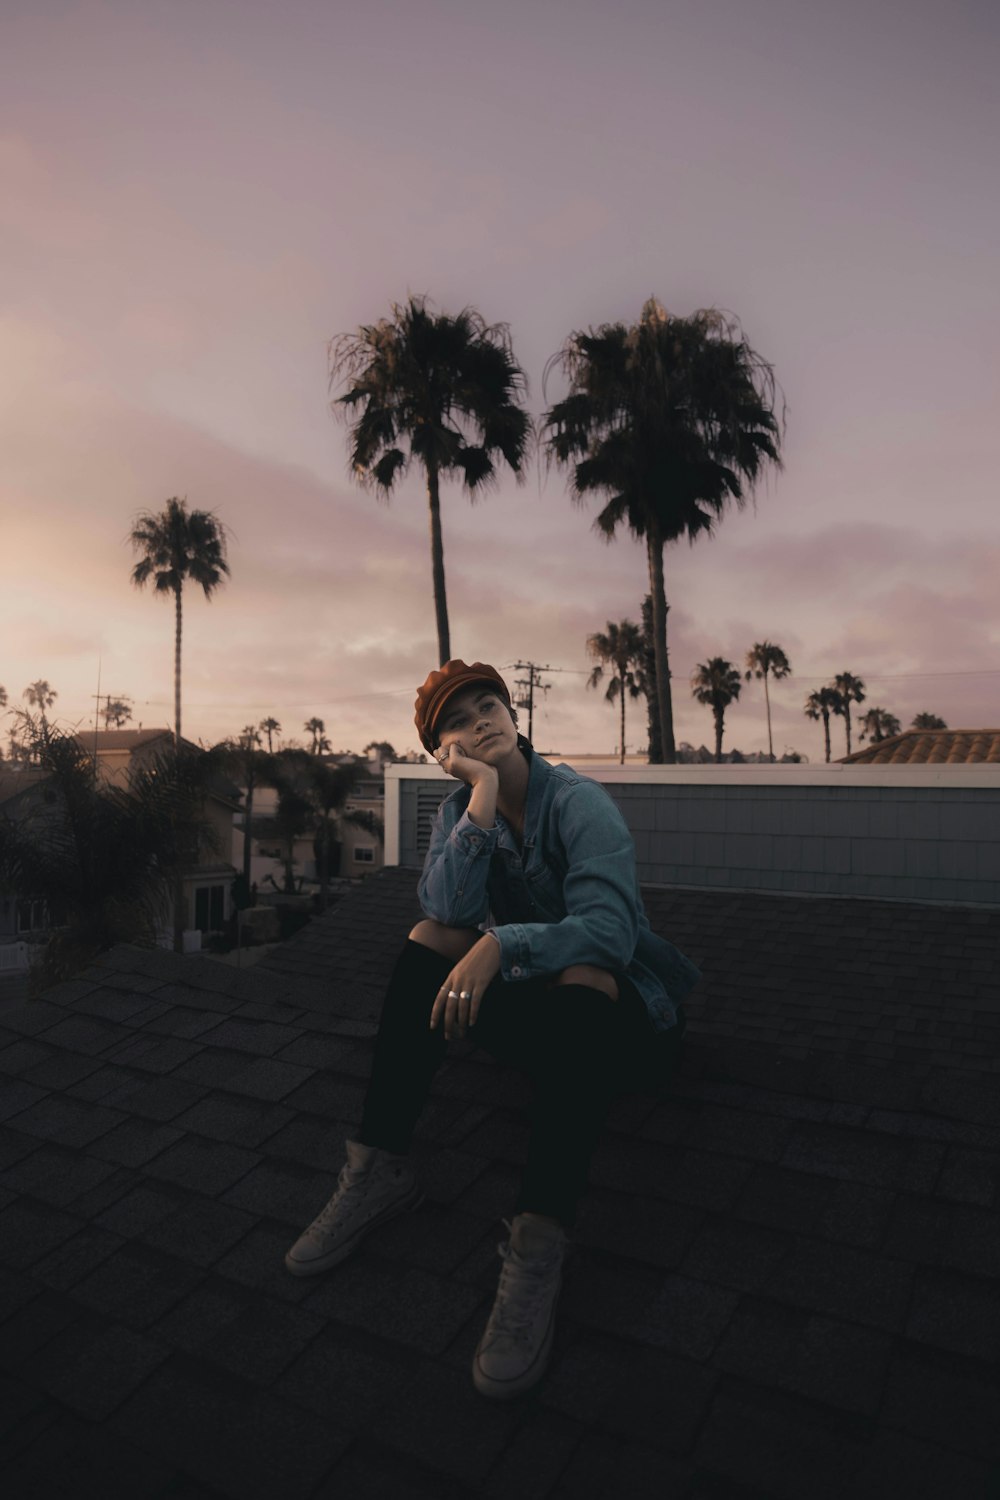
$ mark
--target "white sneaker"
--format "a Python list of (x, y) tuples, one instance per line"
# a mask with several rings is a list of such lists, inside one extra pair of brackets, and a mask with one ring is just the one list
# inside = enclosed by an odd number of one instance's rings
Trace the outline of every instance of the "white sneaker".
[(517, 1214), (512, 1223), (504, 1221), (511, 1238), (497, 1247), (504, 1264), (491, 1316), (476, 1351), (473, 1363), (473, 1382), (480, 1394), (501, 1399), (516, 1396), (534, 1385), (543, 1376), (551, 1354), (555, 1323), (555, 1309), (561, 1287), (562, 1265), (567, 1246), (566, 1230), (534, 1217)]
[(348, 1257), (371, 1230), (405, 1210), (419, 1206), (424, 1196), (404, 1157), (390, 1155), (379, 1149), (350, 1140), (346, 1142), (347, 1160), (339, 1175), (337, 1189), (319, 1215), (287, 1252), (285, 1266), (294, 1275), (316, 1274), (336, 1265)]

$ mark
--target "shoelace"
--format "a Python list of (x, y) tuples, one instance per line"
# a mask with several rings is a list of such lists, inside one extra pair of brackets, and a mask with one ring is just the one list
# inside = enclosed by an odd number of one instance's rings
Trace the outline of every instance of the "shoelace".
[[(545, 1295), (551, 1288), (551, 1273), (560, 1258), (557, 1251), (545, 1256), (520, 1257), (509, 1239), (497, 1245), (503, 1264), (491, 1322), (493, 1332), (523, 1343), (529, 1339), (540, 1307)], [(512, 1223), (502, 1220), (510, 1235), (512, 1235)]]
[[(346, 1162), (339, 1173), (337, 1190), (308, 1229), (312, 1232), (324, 1234), (328, 1228), (336, 1212), (341, 1208), (344, 1195), (347, 1188), (352, 1185), (350, 1164)], [(353, 1181), (363, 1180), (357, 1178)]]

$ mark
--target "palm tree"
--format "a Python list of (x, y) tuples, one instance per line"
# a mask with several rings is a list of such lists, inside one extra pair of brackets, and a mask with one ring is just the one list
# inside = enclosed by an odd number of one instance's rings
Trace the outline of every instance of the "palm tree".
[(246, 725), (235, 740), (228, 740), (216, 747), (222, 769), (244, 788), (246, 793), (243, 821), (242, 895), (249, 901), (251, 886), (251, 869), (255, 791), (259, 784), (270, 780), (272, 758), (261, 749), (261, 736), (255, 725)]
[(588, 680), (588, 687), (596, 688), (603, 678), (605, 665), (613, 668), (613, 674), (605, 694), (606, 701), (613, 704), (618, 697), (621, 705), (620, 746), (620, 765), (625, 762), (625, 709), (626, 689), (633, 700), (641, 695), (642, 634), (638, 626), (626, 619), (618, 623), (607, 621), (607, 633), (594, 633), (587, 638), (587, 650), (596, 663)]
[(813, 691), (807, 697), (804, 711), (806, 716), (814, 720), (822, 719), (824, 727), (825, 745), (825, 761), (829, 764), (831, 757), (830, 730), (830, 715), (837, 710), (839, 696), (835, 689), (827, 685)]
[(911, 723), (911, 728), (928, 730), (935, 729), (945, 729), (948, 727), (943, 719), (933, 714), (924, 712), (915, 716)]
[(851, 731), (850, 708), (851, 701), (861, 703), (865, 697), (863, 681), (848, 672), (837, 674), (831, 685), (836, 693), (837, 701), (834, 705), (833, 712), (845, 718), (847, 755), (851, 755)]
[(213, 513), (197, 510), (188, 512), (186, 499), (171, 497), (161, 512), (142, 512), (128, 537), (133, 549), (143, 555), (132, 569), (131, 580), (140, 589), (152, 578), (157, 593), (175, 595), (175, 746), (179, 751), (181, 742), (181, 680), (182, 594), (185, 581), (189, 578), (202, 587), (207, 600), (230, 572), (225, 558), (226, 534), (224, 526)]
[(752, 677), (763, 678), (765, 690), (770, 762), (774, 761), (772, 732), (768, 685), (768, 676), (769, 672), (776, 680), (784, 679), (791, 671), (790, 664), (783, 650), (778, 646), (765, 640), (754, 644), (746, 656), (746, 665), (745, 680), (750, 681)]
[(317, 824), (314, 845), (317, 857), (317, 867), (320, 886), (319, 903), (320, 912), (326, 910), (332, 849), (335, 843), (336, 824), (331, 820), (331, 814), (342, 810), (357, 781), (358, 771), (354, 765), (340, 765), (330, 766), (311, 757), (307, 766), (306, 785), (317, 814)]
[(660, 729), (660, 717), (656, 692), (655, 649), (653, 634), (652, 596), (647, 593), (642, 602), (642, 655), (639, 679), (642, 692), (646, 698), (648, 737), (648, 764), (661, 764), (663, 759)]
[(455, 316), (429, 312), (426, 298), (411, 295), (405, 304), (392, 304), (392, 317), (330, 341), (330, 383), (346, 378), (348, 389), (332, 405), (333, 413), (352, 420), (350, 466), (355, 477), (387, 500), (396, 482), (415, 460), (425, 473), (430, 516), (433, 586), (441, 666), (452, 657), (446, 597), (439, 487), (442, 476), (459, 475), (471, 499), (496, 479), (496, 459), (503, 459), (520, 479), (532, 425), (519, 403), (527, 391), (527, 378), (515, 361), (506, 324), (487, 325), (477, 310), (468, 307)]
[(321, 718), (313, 717), (303, 725), (304, 730), (313, 737), (310, 752), (313, 756), (328, 753), (332, 750), (332, 743), (325, 735), (325, 723)]
[(132, 717), (131, 700), (120, 698), (113, 699), (109, 697), (102, 712), (106, 729), (123, 727)]
[(730, 662), (720, 657), (716, 657), (697, 665), (691, 679), (692, 694), (699, 702), (712, 707), (715, 724), (715, 759), (717, 763), (722, 762), (722, 744), (725, 710), (728, 705), (739, 698), (741, 687), (740, 672)]
[(22, 695), (32, 707), (36, 707), (39, 711), (43, 733), (48, 728), (45, 710), (53, 705), (58, 695), (56, 691), (51, 689), (50, 684), (45, 680), (40, 679), (28, 685)]
[(280, 734), (282, 726), (278, 720), (273, 717), (268, 717), (261, 721), (258, 727), (267, 736), (268, 748), (268, 754), (273, 754), (273, 735)]
[(901, 727), (899, 719), (890, 713), (878, 707), (873, 707), (866, 711), (862, 721), (862, 729), (859, 735), (859, 741), (863, 741), (870, 734), (874, 742), (879, 742), (884, 739), (899, 735)]
[(610, 541), (622, 521), (646, 546), (652, 599), (656, 686), (664, 759), (676, 762), (666, 631), (668, 607), (664, 589), (663, 552), (668, 543), (709, 533), (730, 500), (743, 507), (769, 465), (780, 470), (780, 425), (774, 413), (776, 387), (772, 367), (750, 347), (736, 318), (705, 309), (684, 318), (671, 316), (654, 297), (645, 303), (637, 325), (607, 324), (586, 333), (574, 331), (546, 367), (546, 379), (555, 365), (569, 378), (570, 394), (542, 419), (550, 458), (572, 468), (571, 491), (575, 500), (597, 491), (606, 501), (594, 525)]

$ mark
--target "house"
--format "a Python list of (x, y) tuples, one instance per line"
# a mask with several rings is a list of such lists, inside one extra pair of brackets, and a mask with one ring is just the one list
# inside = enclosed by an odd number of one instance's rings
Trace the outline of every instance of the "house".
[[(222, 777), (217, 778), (205, 792), (200, 813), (209, 833), (198, 841), (193, 862), (184, 874), (184, 931), (206, 933), (223, 931), (233, 912), (231, 886), (236, 874), (233, 819), (240, 807), (239, 789)], [(136, 730), (118, 729), (77, 734), (78, 743), (94, 758), (101, 781), (124, 786), (133, 770), (150, 770), (173, 748), (174, 736), (170, 728), (162, 727)], [(185, 750), (199, 752), (199, 747), (182, 739)], [(199, 946), (197, 939), (185, 939), (189, 947)]]

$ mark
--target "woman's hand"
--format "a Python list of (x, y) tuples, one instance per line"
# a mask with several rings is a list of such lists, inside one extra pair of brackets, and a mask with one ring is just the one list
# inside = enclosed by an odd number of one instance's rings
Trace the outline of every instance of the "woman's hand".
[(442, 986), (435, 999), (430, 1018), (430, 1029), (434, 1029), (443, 1017), (445, 1040), (464, 1036), (467, 1029), (476, 1023), (483, 994), (501, 969), (501, 952), (499, 942), (488, 934), (484, 934), (455, 966)]
[(440, 745), (434, 753), (438, 762), (447, 773), (474, 787), (482, 781), (491, 779), (499, 784), (499, 775), (495, 768), (478, 759), (468, 755), (456, 739), (447, 744)]

